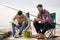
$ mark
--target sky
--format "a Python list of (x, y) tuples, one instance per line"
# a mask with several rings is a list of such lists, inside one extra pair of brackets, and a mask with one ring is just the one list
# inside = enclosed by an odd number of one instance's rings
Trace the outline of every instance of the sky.
[[(44, 9), (48, 10), (50, 13), (55, 12), (56, 12), (56, 19), (57, 23), (59, 23), (60, 25), (60, 0), (0, 0), (0, 5), (1, 3), (0, 8), (0, 25), (3, 29), (3, 26), (5, 29), (7, 25), (8, 26), (12, 24), (10, 23), (9, 23), (17, 12), (16, 10), (9, 8), (8, 8), (4, 6), (1, 5), (5, 5), (16, 9), (21, 10), (24, 12), (30, 12), (30, 14), (35, 15), (37, 15), (38, 12), (36, 6), (39, 4), (43, 4)], [(32, 17), (29, 18), (33, 20), (34, 17), (30, 16)]]

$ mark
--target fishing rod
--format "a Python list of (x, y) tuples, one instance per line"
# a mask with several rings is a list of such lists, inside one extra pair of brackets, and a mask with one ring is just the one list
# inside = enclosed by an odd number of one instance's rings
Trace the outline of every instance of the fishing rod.
[[(2, 6), (12, 9), (17, 11), (21, 11), (15, 8), (11, 7), (10, 7), (6, 5), (0, 4)], [(22, 13), (27, 13), (25, 12), (24, 12)]]
[(20, 10), (13, 8), (6, 5), (0, 4), (1, 6), (5, 6), (5, 7), (18, 11)]

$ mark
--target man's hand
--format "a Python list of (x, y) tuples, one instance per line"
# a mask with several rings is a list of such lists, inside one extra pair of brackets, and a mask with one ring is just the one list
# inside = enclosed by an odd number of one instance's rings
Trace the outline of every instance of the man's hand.
[(29, 26), (27, 26), (24, 30), (26, 31), (32, 28)]
[(39, 19), (38, 18), (34, 18), (34, 21), (39, 21)]
[(39, 21), (37, 22), (41, 21), (41, 23), (45, 23), (45, 20), (43, 20), (39, 18), (34, 18), (34, 21)]
[(42, 25), (44, 22), (45, 24), (45, 20), (41, 20)]
[(16, 26), (19, 26), (18, 22), (17, 24), (16, 22)]

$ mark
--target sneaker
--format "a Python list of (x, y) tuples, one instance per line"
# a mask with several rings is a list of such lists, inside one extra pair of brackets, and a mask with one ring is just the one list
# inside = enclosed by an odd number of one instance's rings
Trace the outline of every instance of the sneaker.
[(14, 38), (19, 38), (20, 36), (19, 35), (15, 35)]

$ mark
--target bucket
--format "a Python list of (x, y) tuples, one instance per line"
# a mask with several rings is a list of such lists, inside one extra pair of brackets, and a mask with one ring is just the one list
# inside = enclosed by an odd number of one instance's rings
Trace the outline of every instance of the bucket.
[(22, 33), (22, 37), (30, 37), (30, 32), (28, 31), (23, 31)]

